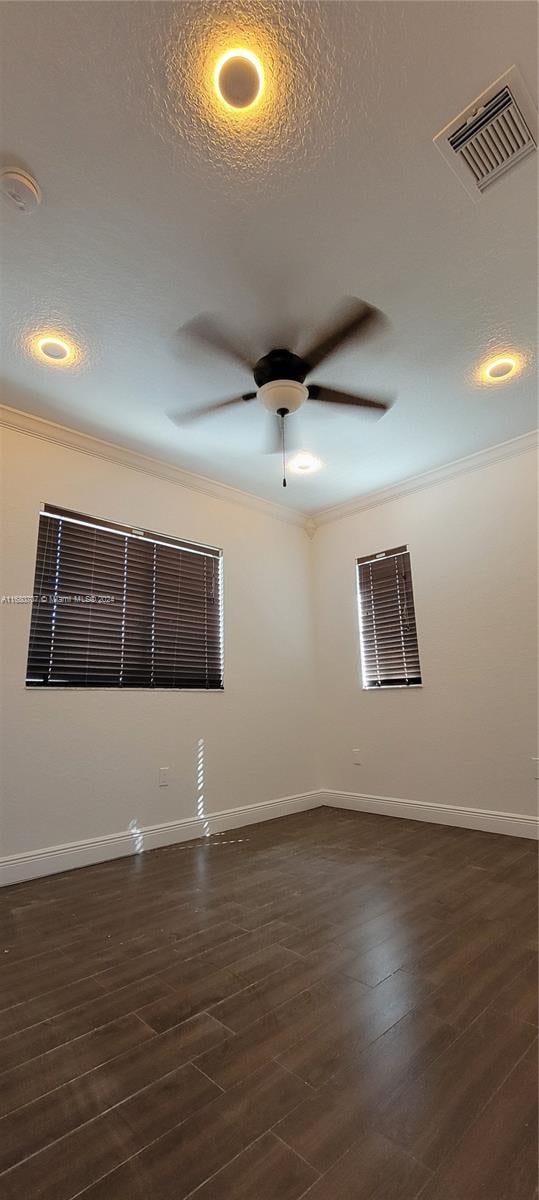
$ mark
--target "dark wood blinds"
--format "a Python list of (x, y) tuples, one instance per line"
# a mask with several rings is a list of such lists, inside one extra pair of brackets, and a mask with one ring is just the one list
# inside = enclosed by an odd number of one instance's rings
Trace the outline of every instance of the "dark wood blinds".
[(30, 686), (222, 689), (222, 560), (220, 551), (101, 521), (47, 506), (40, 515), (26, 683)]
[(405, 545), (372, 557), (357, 559), (360, 630), (363, 681), (364, 688), (419, 686), (422, 682), (421, 675), (409, 551)]

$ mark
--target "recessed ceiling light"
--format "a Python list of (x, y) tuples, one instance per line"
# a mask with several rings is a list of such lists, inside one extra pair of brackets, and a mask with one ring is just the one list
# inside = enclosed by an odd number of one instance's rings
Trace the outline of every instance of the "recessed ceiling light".
[(507, 353), (498, 354), (482, 363), (478, 372), (478, 376), (481, 382), (488, 384), (494, 384), (508, 381), (520, 372), (524, 364), (524, 359), (522, 355), (512, 351)]
[(28, 347), (33, 356), (40, 362), (53, 366), (70, 366), (80, 359), (81, 355), (78, 347), (65, 335), (52, 330), (46, 330), (33, 334), (28, 340)]
[(245, 49), (230, 49), (220, 56), (215, 67), (214, 76), (215, 91), (220, 101), (229, 109), (236, 111), (244, 111), (253, 107), (260, 100), (264, 86), (264, 71), (261, 62), (252, 51)]
[(38, 340), (38, 348), (42, 354), (49, 359), (60, 361), (65, 359), (69, 356), (70, 350), (66, 342), (57, 338), (44, 337)]
[(320, 459), (308, 452), (302, 451), (297, 453), (289, 463), (290, 470), (299, 474), (306, 474), (318, 471), (323, 465)]

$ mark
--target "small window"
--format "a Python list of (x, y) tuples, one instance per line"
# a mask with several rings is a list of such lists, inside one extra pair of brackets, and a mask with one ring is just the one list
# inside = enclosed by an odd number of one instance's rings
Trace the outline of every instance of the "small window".
[(30, 687), (219, 689), (223, 688), (222, 583), (222, 551), (118, 525), (46, 505), (40, 515), (26, 683)]
[(413, 687), (422, 685), (415, 615), (410, 556), (406, 545), (357, 560), (358, 603), (363, 685), (364, 689), (398, 687)]

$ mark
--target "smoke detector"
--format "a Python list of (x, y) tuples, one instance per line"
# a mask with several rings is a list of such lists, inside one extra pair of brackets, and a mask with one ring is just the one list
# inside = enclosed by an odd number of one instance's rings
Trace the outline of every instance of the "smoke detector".
[(537, 112), (533, 101), (516, 66), (512, 66), (470, 105), (447, 125), (433, 140), (435, 145), (457, 176), (473, 200), (477, 202), (488, 187), (524, 158), (537, 149)]
[(40, 205), (42, 196), (40, 187), (35, 179), (25, 171), (19, 168), (5, 168), (0, 173), (0, 191), (6, 200), (21, 213), (29, 213)]

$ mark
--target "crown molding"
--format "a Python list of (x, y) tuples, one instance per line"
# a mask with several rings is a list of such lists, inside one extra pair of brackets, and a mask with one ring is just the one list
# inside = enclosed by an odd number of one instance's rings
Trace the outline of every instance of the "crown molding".
[(332, 522), (444, 483), (463, 474), (481, 469), (536, 449), (538, 444), (538, 430), (533, 431), (379, 490), (372, 491), (346, 502), (310, 513), (289, 509), (279, 504), (146, 455), (5, 405), (0, 405), (0, 425), (19, 433), (30, 436), (161, 479), (174, 485), (224, 501), (242, 505), (269, 517), (303, 528), (309, 537), (313, 538), (318, 528)]
[(539, 431), (535, 430), (429, 471), (408, 478), (394, 485), (367, 493), (352, 500), (314, 512), (308, 519), (311, 528), (315, 528), (355, 514), (402, 498), (432, 487), (443, 484), (461, 475), (486, 468), (497, 463), (509, 460), (523, 453), (537, 450)]
[(186, 471), (169, 463), (147, 456), (117, 444), (100, 439), (8, 406), (0, 405), (0, 425), (13, 431), (58, 445), (68, 449), (155, 477), (191, 491), (203, 494), (219, 500), (246, 506), (264, 515), (301, 527), (305, 526), (305, 514), (300, 511), (288, 509), (279, 504), (200, 475)]

